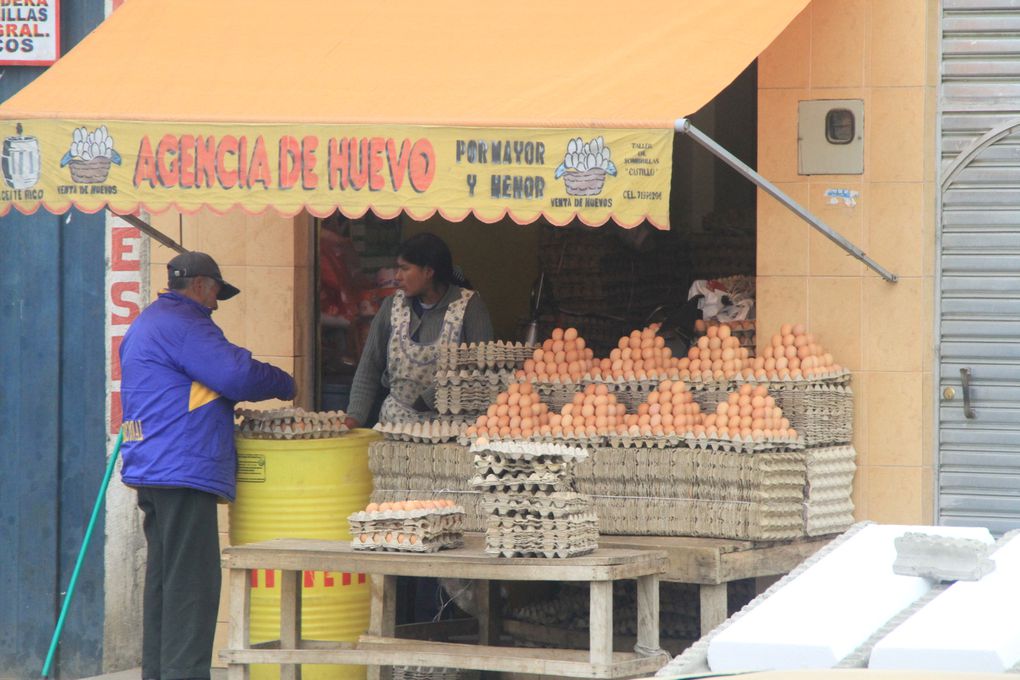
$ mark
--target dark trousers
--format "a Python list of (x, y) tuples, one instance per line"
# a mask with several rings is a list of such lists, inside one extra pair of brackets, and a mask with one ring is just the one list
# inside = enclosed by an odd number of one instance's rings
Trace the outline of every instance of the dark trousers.
[(217, 518), (217, 499), (215, 495), (191, 489), (143, 487), (137, 490), (139, 507), (144, 513), (143, 527), (148, 547), (143, 605), (143, 636), (142, 677), (146, 680), (179, 680), (187, 678), (209, 678), (221, 583)]

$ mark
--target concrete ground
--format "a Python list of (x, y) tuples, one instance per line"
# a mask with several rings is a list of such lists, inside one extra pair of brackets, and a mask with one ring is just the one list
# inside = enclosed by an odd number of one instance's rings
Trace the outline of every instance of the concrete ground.
[[(84, 680), (141, 680), (141, 668), (135, 668), (122, 671), (81, 679)], [(226, 680), (227, 673), (225, 668), (213, 668), (211, 671), (211, 680)]]

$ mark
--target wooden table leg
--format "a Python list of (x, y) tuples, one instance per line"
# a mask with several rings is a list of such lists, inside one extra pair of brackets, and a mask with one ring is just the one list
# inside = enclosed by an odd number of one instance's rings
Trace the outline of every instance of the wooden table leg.
[[(374, 636), (391, 637), (395, 636), (396, 620), (396, 609), (397, 577), (389, 575), (371, 575), (370, 580), (371, 591), (370, 620), (368, 633)], [(376, 665), (369, 665), (367, 669), (367, 680), (385, 680), (385, 676), (391, 676), (389, 672), (383, 673), (383, 667)]]
[(612, 663), (613, 647), (613, 581), (591, 581), (590, 586), (590, 614), (589, 618), (590, 632), (590, 664), (598, 666), (607, 666)]
[(699, 586), (700, 596), (700, 612), (701, 634), (705, 635), (728, 618), (728, 588), (726, 583), (714, 585), (703, 584)]
[[(229, 607), (228, 648), (232, 650), (245, 650), (250, 648), (250, 578), (248, 570), (235, 568), (229, 570), (228, 578), (229, 596)], [(250, 667), (246, 664), (230, 663), (227, 668), (228, 680), (248, 680)]]
[(649, 575), (637, 578), (637, 644), (634, 650), (640, 654), (648, 654), (659, 653), (660, 649), (659, 633), (660, 629), (660, 610), (659, 575)]
[(500, 622), (499, 581), (475, 580), (472, 584), (475, 600), (478, 610), (479, 637), (478, 644), (485, 645), (493, 645), (500, 637)]
[[(299, 649), (302, 636), (301, 631), (301, 582), (302, 572), (294, 570), (283, 570), (281, 574), (280, 597), (280, 649), (285, 650), (295, 650)], [(301, 664), (280, 664), (280, 680), (301, 680)]]

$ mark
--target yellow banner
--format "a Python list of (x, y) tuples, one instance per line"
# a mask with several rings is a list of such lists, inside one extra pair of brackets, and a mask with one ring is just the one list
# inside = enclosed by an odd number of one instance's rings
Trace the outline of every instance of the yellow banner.
[(456, 222), (472, 213), (487, 223), (509, 216), (522, 225), (543, 217), (553, 224), (562, 225), (576, 218), (589, 225), (601, 225), (610, 219), (627, 228), (647, 220), (658, 228), (667, 228), (672, 144), (672, 130), (508, 129), (399, 126), (275, 125), (46, 120), (0, 121), (3, 140), (0, 215), (13, 207), (28, 214), (40, 206), (59, 214), (73, 206), (91, 213), (108, 206), (116, 212), (214, 209), (222, 212), (238, 205), (253, 213), (272, 208), (288, 216), (304, 210), (323, 217), (338, 209), (355, 218), (369, 209), (388, 219), (402, 210), (418, 220), (437, 212)]

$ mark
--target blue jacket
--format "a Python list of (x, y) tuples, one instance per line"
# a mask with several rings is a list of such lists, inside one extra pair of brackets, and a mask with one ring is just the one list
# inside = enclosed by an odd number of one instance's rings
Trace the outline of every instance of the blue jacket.
[(209, 492), (233, 501), (236, 490), (236, 452), (234, 442), (234, 406), (237, 401), (257, 401), (271, 398), (292, 399), (296, 390), (292, 377), (280, 369), (253, 359), (250, 351), (231, 344), (211, 318), (211, 310), (177, 292), (163, 292), (130, 326), (120, 346), (124, 430), (122, 480), (130, 486), (185, 487)]

